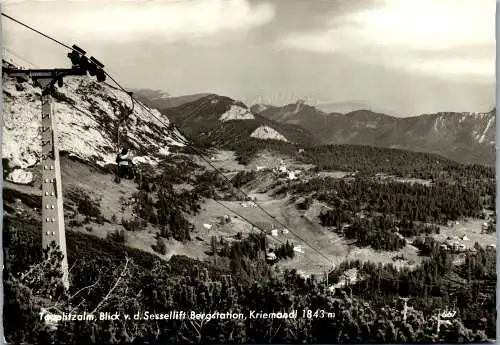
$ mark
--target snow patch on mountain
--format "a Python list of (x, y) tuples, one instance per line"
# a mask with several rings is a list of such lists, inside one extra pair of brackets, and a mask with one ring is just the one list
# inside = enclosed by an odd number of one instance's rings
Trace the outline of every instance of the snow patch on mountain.
[(488, 121), (488, 122), (485, 129), (484, 130), (478, 141), (480, 144), (484, 142), (486, 135), (494, 119), (492, 116)]
[(136, 165), (139, 163), (146, 164), (153, 166), (157, 166), (158, 162), (158, 159), (152, 158), (151, 158), (148, 156), (138, 156), (132, 158), (132, 163)]
[[(145, 152), (152, 156), (159, 155), (160, 149), (164, 153), (171, 146), (184, 146), (181, 134), (169, 124), (168, 119), (157, 111), (136, 103), (131, 114), (132, 102), (129, 95), (104, 83), (97, 83), (92, 78), (78, 77), (66, 77), (62, 88), (57, 88), (53, 104), (53, 112), (57, 125), (57, 139), (59, 150), (67, 152), (83, 160), (103, 166), (110, 163), (114, 164), (116, 152), (118, 151), (117, 130), (119, 119), (129, 114), (126, 120), (121, 122), (120, 145), (126, 137), (134, 149)], [(10, 167), (22, 169), (32, 167), (41, 161), (41, 99), (40, 89), (34, 86), (32, 82), (19, 82), (12, 78), (3, 77), (3, 141), (2, 158), (8, 158)], [(159, 118), (163, 124), (155, 118), (150, 113)], [(156, 160), (153, 156), (150, 161)]]
[(281, 134), (274, 129), (268, 126), (260, 126), (252, 132), (251, 137), (261, 139), (267, 139), (280, 140), (285, 142), (289, 141)]
[(159, 150), (158, 154), (164, 156), (169, 156), (171, 153), (168, 147), (163, 148), (163, 147)]
[(222, 114), (219, 120), (224, 122), (232, 120), (251, 120), (255, 119), (254, 115), (247, 109), (237, 105), (231, 105), (229, 110)]
[(434, 131), (438, 133), (438, 135), (446, 135), (446, 133), (455, 133), (452, 135), (461, 135), (465, 134), (470, 136), (477, 144), (485, 146), (490, 146), (495, 143), (491, 139), (495, 137), (494, 126), (495, 128), (496, 115), (496, 111), (494, 110), (486, 113), (482, 112), (441, 113), (437, 113), (436, 122), (434, 122)]
[(159, 91), (158, 95), (152, 98), (152, 100), (159, 100), (166, 99), (171, 97), (169, 93), (165, 92)]
[(295, 108), (293, 112), (293, 114), (298, 114), (302, 108), (305, 103), (305, 101), (303, 100), (298, 100), (296, 103)]

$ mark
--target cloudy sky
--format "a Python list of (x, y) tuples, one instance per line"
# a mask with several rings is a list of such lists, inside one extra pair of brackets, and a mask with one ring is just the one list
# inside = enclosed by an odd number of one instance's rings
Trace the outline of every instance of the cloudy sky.
[[(437, 111), (489, 111), (495, 103), (495, 0), (58, 0), (5, 0), (2, 7), (5, 13), (69, 44), (77, 44), (106, 65), (106, 70), (127, 87), (160, 89), (173, 95), (212, 92), (243, 100), (249, 105), (256, 102), (284, 104), (305, 98), (310, 104), (324, 105), (348, 102), (399, 116), (408, 116)], [(43, 67), (67, 66), (68, 62), (65, 49), (3, 18), (3, 55), (29, 67), (28, 62)]]

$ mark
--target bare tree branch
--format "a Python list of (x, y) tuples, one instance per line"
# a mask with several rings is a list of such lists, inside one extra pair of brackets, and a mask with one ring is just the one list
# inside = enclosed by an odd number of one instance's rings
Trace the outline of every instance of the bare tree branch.
[(120, 275), (114, 285), (108, 292), (104, 299), (99, 302), (99, 303), (94, 309), (91, 313), (92, 314), (94, 314), (105, 301), (110, 297), (112, 292), (115, 290), (125, 273), (130, 259), (127, 257), (126, 256), (126, 261), (123, 269)]
[(277, 334), (281, 328), (281, 324), (280, 324), (277, 329), (273, 336), (269, 339), (269, 342), (271, 342)]
[(85, 300), (82, 300), (80, 303), (71, 309), (70, 314), (74, 312), (73, 311), (77, 309)]
[(31, 269), (24, 273), (20, 276), (19, 280), (22, 281), (29, 275), (34, 271), (39, 268), (41, 268), (42, 265), (49, 261), (49, 258), (48, 258), (32, 266)]
[[(70, 300), (77, 296), (78, 294), (87, 289), (94, 287), (99, 282), (101, 277), (99, 277), (96, 281), (96, 282), (91, 285), (84, 287), (79, 290), (74, 294), (71, 296), (70, 296), (68, 300)], [(58, 305), (59, 303), (59, 302), (55, 304)]]
[(72, 270), (76, 265), (76, 263), (80, 260), (76, 259), (72, 266), (70, 267), (69, 272), (73, 271)]
[(192, 328), (196, 331), (197, 335), (198, 342), (201, 342), (202, 335), (201, 334), (201, 325), (199, 325), (193, 320), (188, 320)]

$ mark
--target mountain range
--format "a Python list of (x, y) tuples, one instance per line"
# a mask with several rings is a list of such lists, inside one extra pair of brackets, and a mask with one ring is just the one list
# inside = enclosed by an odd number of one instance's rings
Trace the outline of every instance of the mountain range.
[(172, 96), (167, 93), (160, 90), (144, 89), (133, 89), (134, 97), (140, 100), (144, 103), (151, 107), (154, 107), (158, 109), (163, 109), (174, 108), (186, 103), (192, 102), (209, 95), (209, 93), (203, 93), (187, 95), (179, 96)]
[(495, 141), (496, 109), (486, 113), (466, 113), (446, 112), (401, 118), (391, 116), (367, 110), (358, 110), (344, 114), (338, 113), (326, 113), (301, 101), (281, 107), (258, 104), (250, 107), (254, 113), (266, 118), (280, 123), (297, 125), (314, 134), (315, 138), (325, 144), (354, 144), (403, 149), (422, 152), (435, 153), (460, 162), (493, 165), (495, 160)]
[(318, 101), (314, 104), (310, 104), (316, 108), (326, 113), (347, 113), (358, 110), (370, 110), (376, 112), (380, 112), (392, 115), (393, 111), (386, 109), (381, 109), (370, 106), (369, 102), (357, 101), (333, 102), (324, 102)]
[(223, 146), (239, 144), (256, 139), (278, 141), (306, 146), (321, 145), (321, 141), (316, 139), (311, 133), (301, 127), (294, 124), (282, 123), (253, 112), (243, 103), (230, 98), (214, 94), (210, 94), (176, 107), (166, 108), (157, 108), (188, 136), (195, 139), (201, 144)]
[[(54, 297), (56, 265), (47, 265), (41, 249), (43, 222), (47, 221), (41, 208), (45, 182), (41, 177), (41, 93), (30, 78), (23, 80), (3, 75), (3, 134), (2, 139), (4, 235), (7, 309), (16, 313), (8, 327), (11, 343), (42, 338), (85, 343), (134, 343), (162, 339), (170, 342), (255, 343), (296, 339), (320, 343), (339, 340), (343, 333), (324, 338), (323, 323), (282, 327), (274, 322), (205, 323), (202, 336), (198, 325), (182, 329), (144, 321), (131, 331), (126, 322), (76, 327), (71, 323), (33, 323), (33, 313), (56, 308), (67, 314), (83, 314), (90, 310), (179, 310), (183, 308), (206, 310), (235, 310), (245, 315), (255, 308), (255, 301), (271, 302), (278, 309), (292, 302), (299, 306), (336, 307), (335, 314), (348, 311), (351, 333), (342, 339), (361, 339), (356, 326), (364, 322), (369, 326), (363, 334), (404, 339), (409, 328), (413, 340), (435, 339), (435, 320), (425, 323), (424, 315), (431, 315), (455, 294), (459, 314), (473, 316), (443, 327), (444, 341), (456, 339), (457, 328), (466, 341), (486, 341), (485, 324), (495, 325), (495, 252), (485, 248), (495, 242), (495, 234), (482, 232), (486, 213), (494, 210), (494, 171), (489, 167), (467, 166), (438, 155), (372, 146), (395, 146), (418, 150), (436, 150), (449, 155), (481, 158), (483, 147), (494, 148), (495, 111), (484, 114), (432, 114), (403, 119), (360, 109), (346, 114), (326, 113), (302, 102), (282, 107), (259, 105), (250, 107), (237, 100), (212, 93), (173, 98), (157, 90), (134, 91), (138, 101), (133, 102), (128, 93), (87, 76), (64, 78), (64, 85), (54, 87), (51, 115), (59, 148), (64, 221), (71, 290)], [(473, 267), (462, 262), (443, 266), (439, 260), (455, 254), (442, 249), (441, 243), (450, 235), (466, 235), (471, 239), (464, 244), (481, 258)], [(387, 312), (378, 313), (379, 306), (393, 300), (396, 308), (401, 294), (411, 294), (415, 308), (412, 325), (387, 319)], [(135, 178), (115, 180), (115, 157), (125, 141), (132, 146)], [(211, 148), (207, 161), (189, 149), (196, 144)], [(427, 292), (414, 286), (437, 287), (433, 302), (426, 304)], [(463, 288), (473, 278), (475, 283), (476, 298)], [(320, 276), (329, 271), (326, 287)], [(325, 145), (335, 141), (359, 144)], [(494, 327), (488, 327), (488, 337), (494, 338)], [(341, 284), (349, 278), (348, 293)], [(476, 303), (485, 303), (478, 314)]]
[[(205, 143), (223, 145), (252, 137), (252, 133), (260, 126), (265, 126), (277, 133), (274, 138), (283, 137), (284, 141), (306, 146), (326, 144), (351, 144), (403, 149), (412, 151), (432, 153), (463, 163), (493, 165), (495, 161), (495, 142), (496, 108), (487, 113), (451, 112), (442, 112), (409, 117), (397, 117), (370, 110), (355, 110), (347, 113), (335, 112), (326, 112), (301, 101), (283, 106), (275, 106), (267, 104), (255, 104), (250, 107), (233, 99), (213, 94), (197, 94), (180, 97), (149, 98), (147, 104), (158, 109), (189, 135), (194, 136)], [(230, 116), (225, 121), (221, 120), (222, 115), (234, 106), (239, 107), (249, 114), (244, 121)], [(268, 139), (274, 139), (268, 130), (261, 133), (269, 133)]]
[[(231, 148), (251, 142), (259, 142), (258, 147), (266, 147), (265, 142), (297, 145), (304, 147), (335, 144), (354, 144), (432, 153), (463, 163), (475, 163), (492, 166), (495, 160), (495, 143), (496, 109), (486, 113), (439, 113), (400, 118), (368, 110), (357, 110), (346, 113), (327, 113), (302, 101), (282, 106), (259, 104), (249, 107), (241, 102), (228, 97), (207, 93), (173, 97), (163, 91), (146, 89), (133, 90), (135, 96), (143, 105), (133, 107), (129, 96), (105, 83), (100, 84), (84, 78), (67, 78), (67, 82), (55, 95), (61, 151), (101, 166), (111, 163), (118, 148), (117, 127), (122, 114), (132, 111), (128, 120), (123, 123), (125, 132), (133, 146), (148, 159), (158, 160), (174, 146), (182, 146), (182, 134), (171, 126), (166, 129), (149, 114), (161, 117), (163, 123), (172, 123), (189, 137), (204, 145)], [(4, 98), (3, 159), (9, 161), (9, 167), (30, 171), (40, 159), (39, 145), (22, 145), (23, 142), (37, 142), (41, 139), (36, 127), (39, 113), (39, 91), (30, 83), (20, 82), (4, 77)]]

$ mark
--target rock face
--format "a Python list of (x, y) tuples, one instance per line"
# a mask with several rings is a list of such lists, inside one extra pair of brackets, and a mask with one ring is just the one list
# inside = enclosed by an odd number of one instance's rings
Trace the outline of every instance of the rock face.
[(12, 182), (18, 184), (30, 184), (33, 180), (33, 175), (32, 173), (28, 171), (24, 171), (23, 169), (15, 169), (14, 171), (10, 172), (6, 179), (7, 181)]
[(254, 115), (247, 109), (237, 105), (231, 105), (229, 110), (220, 116), (219, 120), (221, 121), (240, 120), (251, 120), (255, 119)]
[[(183, 146), (184, 139), (176, 129), (169, 125), (169, 119), (156, 110), (148, 108), (136, 102), (132, 111), (132, 100), (127, 94), (104, 83), (98, 83), (91, 78), (81, 77), (66, 77), (62, 88), (57, 88), (53, 104), (53, 113), (57, 122), (57, 139), (60, 152), (65, 152), (81, 160), (101, 166), (114, 162), (116, 153), (125, 140), (132, 145), (138, 156), (148, 156), (141, 161), (153, 164), (161, 156), (167, 154), (171, 146)], [(20, 82), (15, 79), (3, 76), (3, 114), (4, 118), (3, 129), (2, 157), (9, 167), (9, 180), (18, 183), (29, 183), (30, 175), (25, 169), (33, 168), (39, 164), (41, 157), (41, 91), (30, 81)], [(117, 127), (121, 126), (119, 143)], [(154, 118), (151, 114), (161, 119), (162, 123)]]
[(285, 142), (289, 141), (282, 135), (278, 132), (272, 128), (267, 126), (260, 126), (250, 135), (251, 137), (261, 139), (267, 139), (280, 140)]

